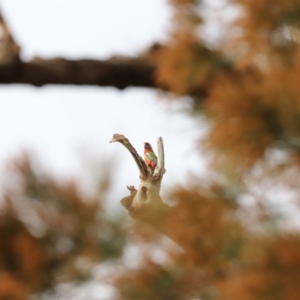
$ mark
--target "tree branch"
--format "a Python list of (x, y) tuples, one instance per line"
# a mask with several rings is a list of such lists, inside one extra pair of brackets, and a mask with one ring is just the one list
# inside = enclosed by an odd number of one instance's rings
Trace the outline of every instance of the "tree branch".
[[(59, 58), (45, 59), (37, 57), (27, 62), (21, 60), (19, 56), (20, 48), (16, 43), (13, 38), (4, 19), (0, 13), (0, 25), (2, 28), (2, 35), (0, 51), (0, 84), (28, 84), (38, 87), (50, 84), (61, 85), (82, 85), (105, 86), (115, 87), (122, 90), (128, 87), (140, 87), (160, 89), (166, 91), (171, 91), (166, 85), (161, 83), (156, 80), (156, 73), (158, 68), (156, 59), (157, 55), (166, 46), (155, 43), (142, 54), (136, 57), (114, 56), (107, 60), (97, 60), (89, 59), (71, 60), (64, 58)], [(193, 97), (202, 100), (208, 95), (208, 91), (210, 86), (210, 81), (203, 85), (199, 85), (186, 93)], [(234, 70), (226, 70), (231, 73)], [(213, 81), (214, 77), (209, 80)]]
[(137, 191), (133, 186), (127, 187), (131, 192), (130, 196), (126, 197), (121, 200), (122, 205), (126, 208), (133, 217), (139, 218), (146, 211), (149, 216), (149, 211), (153, 211), (161, 210), (161, 208), (165, 206), (160, 196), (160, 191), (161, 183), (164, 173), (160, 170), (163, 169), (164, 171), (164, 159), (163, 142), (162, 137), (158, 138), (158, 164), (156, 168), (154, 173), (150, 170), (142, 158), (140, 157), (135, 149), (124, 135), (118, 134), (114, 134), (110, 142), (119, 142), (125, 146), (129, 150), (135, 161), (140, 171), (140, 185)]
[(0, 24), (2, 31), (2, 33), (0, 41), (0, 69), (2, 65), (6, 65), (10, 64), (13, 66), (17, 60), (18, 62), (19, 60), (19, 56), (20, 48), (16, 43), (11, 34), (9, 28), (2, 15), (0, 11)]
[[(127, 188), (130, 192), (130, 194), (122, 199), (121, 203), (123, 206), (129, 213), (132, 218), (140, 221), (149, 225), (162, 234), (166, 235), (184, 249), (188, 254), (189, 248), (185, 249), (185, 244), (181, 245), (180, 235), (175, 231), (173, 229), (174, 216), (176, 216), (175, 220), (181, 222), (180, 213), (176, 207), (170, 207), (163, 202), (159, 194), (162, 180), (165, 172), (165, 163), (163, 139), (160, 136), (157, 141), (158, 147), (158, 163), (154, 173), (153, 173), (147, 169), (147, 176), (145, 177), (140, 176), (140, 185), (138, 189), (135, 189), (134, 186), (127, 186)], [(119, 142), (127, 148), (133, 156), (138, 166), (142, 165), (147, 167), (143, 160), (140, 162), (141, 157), (137, 153), (126, 137), (120, 134), (114, 134), (110, 142)]]
[(161, 137), (159, 137), (157, 141), (158, 147), (158, 152), (157, 150), (158, 155), (158, 159), (156, 168), (155, 168), (153, 176), (155, 179), (156, 180), (161, 180), (165, 172), (165, 165), (164, 150), (163, 141)]
[(119, 89), (124, 89), (131, 86), (154, 88), (164, 88), (156, 84), (155, 79), (155, 66), (146, 59), (130, 58), (120, 61), (115, 59), (103, 60), (93, 60), (89, 59), (75, 60), (69, 60), (62, 58), (47, 59), (35, 58), (29, 62), (18, 61), (18, 65), (12, 62), (0, 66), (0, 84), (10, 84), (14, 83), (23, 84), (29, 84), (39, 87), (48, 84), (62, 84), (85, 85), (108, 86), (113, 86)]
[[(59, 57), (58, 58), (46, 59), (36, 57), (27, 62), (21, 60), (19, 56), (20, 48), (15, 42), (2, 16), (0, 14), (0, 24), (3, 32), (1, 41), (0, 56), (0, 84), (27, 84), (39, 87), (50, 84), (59, 85), (81, 85), (106, 86), (114, 87), (121, 90), (130, 87), (137, 87), (152, 88), (169, 91), (169, 88), (156, 80), (157, 65), (153, 59), (156, 55), (164, 46), (157, 43), (153, 44), (145, 53), (137, 57), (119, 56), (113, 56), (107, 60), (82, 59), (78, 60), (71, 60)], [(190, 96), (203, 97), (207, 95), (207, 86), (200, 86), (194, 91), (190, 91)]]
[[(39, 87), (50, 84), (61, 85), (82, 85), (105, 86), (115, 87), (121, 90), (130, 87), (142, 87), (159, 89), (169, 91), (169, 88), (156, 80), (157, 64), (153, 58), (164, 46), (157, 43), (153, 44), (144, 54), (136, 57), (114, 56), (107, 60), (97, 60), (89, 59), (71, 60), (59, 57), (50, 59), (45, 59), (37, 57), (27, 62), (21, 60), (19, 56), (20, 48), (15, 42), (2, 16), (0, 14), (0, 24), (3, 32), (1, 41), (0, 56), (0, 84), (27, 84)], [(192, 96), (204, 98), (207, 94), (208, 86), (198, 86), (195, 90), (188, 92)]]
[(119, 142), (125, 146), (129, 151), (133, 157), (139, 169), (140, 173), (140, 177), (142, 180), (146, 180), (151, 174), (145, 162), (138, 154), (136, 150), (131, 144), (127, 138), (123, 135), (119, 134), (114, 134), (111, 140), (110, 139), (110, 143), (117, 142)]

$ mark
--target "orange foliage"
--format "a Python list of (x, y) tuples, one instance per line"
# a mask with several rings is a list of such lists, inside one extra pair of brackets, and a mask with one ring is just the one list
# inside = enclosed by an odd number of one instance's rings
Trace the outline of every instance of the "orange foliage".
[(195, 265), (201, 268), (202, 272), (213, 273), (220, 273), (224, 272), (231, 258), (235, 258), (242, 243), (242, 237), (241, 232), (246, 233), (241, 230), (239, 222), (234, 216), (235, 206), (221, 196), (217, 195), (212, 191), (208, 191), (212, 197), (205, 196), (198, 192), (179, 189), (171, 197), (179, 203), (173, 209), (172, 213), (167, 220), (167, 226), (169, 226), (169, 230), (174, 232), (174, 240), (188, 252), (188, 259)]
[(273, 108), (267, 104), (263, 94), (263, 85), (261, 76), (246, 72), (240, 72), (239, 76), (231, 77), (222, 77), (216, 82), (211, 91), (209, 99), (206, 103), (206, 107), (209, 118), (212, 120), (211, 127), (206, 140), (208, 151), (212, 149), (216, 152), (214, 159), (217, 164), (221, 163), (221, 167), (234, 168), (241, 168), (250, 167), (258, 160), (263, 158), (266, 148), (271, 146), (275, 139), (276, 129), (271, 113)]
[(186, 94), (201, 94), (203, 87), (209, 85), (212, 79), (220, 69), (226, 69), (229, 63), (221, 57), (219, 53), (210, 51), (202, 45), (192, 36), (184, 35), (180, 35), (170, 46), (162, 50), (157, 60), (160, 67), (158, 71), (157, 78), (158, 82), (167, 87), (176, 93), (185, 95)]
[(200, 1), (194, 0), (170, 0), (170, 2), (176, 5), (176, 4), (179, 5), (184, 5), (195, 4)]
[(238, 20), (236, 25), (242, 27), (242, 34), (240, 38), (243, 43), (248, 45), (248, 50), (254, 54), (261, 52), (266, 52), (269, 56), (273, 52), (291, 46), (284, 43), (284, 26), (291, 25), (296, 26), (300, 25), (299, 21), (300, 7), (298, 1), (291, 0), (285, 1), (274, 1), (266, 0), (268, 1), (246, 0), (237, 0), (232, 1), (242, 8), (243, 13)]
[(16, 278), (10, 275), (4, 273), (0, 275), (0, 298), (3, 300), (23, 300), (27, 299), (28, 294), (28, 290), (26, 286), (26, 285)]
[(268, 238), (262, 238), (255, 242), (256, 251), (249, 253), (249, 250), (254, 249), (252, 245), (244, 258), (247, 267), (234, 273), (226, 280), (220, 283), (219, 287), (223, 294), (225, 299), (233, 299), (242, 297), (247, 300), (262, 299), (284, 299), (295, 300), (299, 298), (300, 290), (298, 283), (300, 279), (300, 271), (299, 267), (300, 263), (300, 236), (293, 234), (287, 234), (283, 236)]
[[(285, 154), (285, 158), (280, 164), (279, 172), (290, 174), (281, 185), (285, 188), (282, 192), (283, 197), (297, 187), (292, 177), (299, 178), (300, 121), (300, 87), (299, 83), (300, 63), (299, 47), (289, 36), (288, 26), (300, 27), (300, 5), (298, 1), (271, 1), (249, 0), (231, 1), (227, 4), (239, 7), (239, 15), (234, 21), (231, 28), (238, 30), (224, 33), (224, 40), (214, 46), (208, 46), (199, 29), (203, 24), (200, 2), (171, 0), (174, 9), (173, 24), (168, 45), (159, 53), (157, 80), (176, 94), (191, 96), (193, 105), (192, 110), (210, 125), (202, 142), (213, 173), (221, 176), (211, 177), (212, 182), (216, 177), (224, 186), (210, 189), (200, 184), (195, 188), (176, 188), (170, 197), (175, 204), (162, 222), (165, 230), (182, 249), (185, 255), (166, 249), (168, 259), (160, 264), (154, 263), (150, 253), (138, 269), (127, 270), (118, 277), (117, 284), (122, 299), (265, 299), (300, 299), (300, 290), (297, 283), (300, 279), (300, 230), (295, 227), (287, 229), (282, 225), (270, 226), (276, 219), (271, 212), (266, 212), (263, 218), (254, 218), (251, 225), (251, 216), (260, 214), (259, 206), (245, 208), (238, 202), (251, 188), (255, 191), (255, 181), (246, 182), (259, 165), (260, 178), (271, 182), (276, 173), (268, 173), (267, 165), (271, 160), (268, 150), (279, 149)], [(160, 280), (163, 273), (169, 285), (164, 285)], [(181, 276), (175, 277), (179, 269), (185, 277), (183, 282)], [(142, 235), (146, 236), (142, 228), (134, 228)], [(148, 234), (142, 242), (151, 243)], [(252, 196), (258, 204), (260, 200), (253, 192)], [(232, 175), (240, 181), (231, 180)], [(274, 189), (273, 197), (278, 197)], [(178, 285), (184, 292), (177, 290)], [(159, 290), (160, 285), (165, 289)]]
[[(26, 291), (32, 291), (39, 288), (43, 283), (43, 277), (35, 276), (44, 270), (48, 264), (47, 259), (42, 252), (40, 242), (30, 234), (12, 211), (6, 211), (5, 216), (0, 222), (0, 240), (2, 241), (1, 245), (0, 260), (0, 268), (7, 274), (16, 274), (16, 280), (21, 282), (27, 289), (21, 288)], [(13, 282), (13, 277), (9, 277)]]
[(29, 299), (30, 294), (42, 292), (52, 289), (60, 282), (88, 279), (91, 275), (92, 268), (97, 263), (115, 258), (121, 254), (124, 241), (121, 227), (114, 221), (101, 215), (103, 211), (102, 201), (96, 195), (92, 197), (83, 194), (74, 182), (59, 182), (44, 174), (32, 164), (27, 156), (13, 163), (12, 172), (7, 172), (7, 176), (11, 176), (15, 185), (14, 189), (7, 191), (3, 202), (0, 219), (0, 277), (2, 278), (0, 286), (0, 299)]
[(119, 300), (128, 299), (136, 300), (143, 299), (147, 300), (156, 299), (164, 299), (177, 300), (190, 298), (195, 296), (195, 287), (197, 284), (197, 274), (191, 269), (183, 269), (182, 267), (173, 265), (163, 266), (156, 264), (150, 261), (146, 261), (144, 264), (142, 269), (133, 270), (129, 270), (117, 279), (116, 283), (120, 291)]

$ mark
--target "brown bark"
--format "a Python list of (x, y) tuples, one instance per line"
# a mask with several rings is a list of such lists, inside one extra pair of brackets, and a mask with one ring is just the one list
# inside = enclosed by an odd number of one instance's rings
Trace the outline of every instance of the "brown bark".
[(132, 58), (123, 59), (95, 60), (88, 59), (76, 60), (68, 60), (63, 58), (45, 59), (35, 58), (34, 60), (27, 62), (20, 61), (19, 59), (15, 59), (6, 63), (0, 63), (0, 84), (29, 84), (35, 86), (42, 86), (48, 84), (64, 84), (83, 85), (112, 86), (121, 89), (132, 86), (138, 87), (157, 88), (162, 88), (156, 84), (154, 77), (155, 67), (151, 62), (144, 59)]
[[(2, 32), (0, 43), (0, 84), (28, 84), (38, 87), (50, 84), (59, 85), (86, 85), (115, 87), (121, 90), (130, 87), (139, 87), (159, 89), (169, 91), (168, 87), (157, 81), (156, 76), (157, 65), (155, 57), (165, 47), (156, 42), (141, 55), (136, 57), (114, 56), (107, 60), (82, 59), (78, 60), (72, 60), (64, 58), (59, 58), (45, 59), (37, 57), (30, 61), (23, 61), (20, 57), (20, 47), (15, 41), (11, 33), (7, 24), (0, 13), (0, 25)], [(199, 86), (196, 90), (192, 90), (188, 93), (192, 96), (204, 98), (207, 94), (208, 86)]]
[(165, 170), (163, 142), (162, 137), (158, 138), (158, 162), (154, 172), (147, 166), (142, 157), (140, 157), (135, 149), (127, 138), (120, 134), (114, 134), (110, 142), (118, 142), (125, 146), (134, 158), (135, 162), (139, 169), (140, 173), (140, 184), (138, 190), (131, 186), (126, 187), (130, 191), (130, 195), (121, 200), (122, 205), (126, 208), (132, 217), (152, 224), (152, 226), (157, 227), (157, 213), (161, 212), (165, 213), (168, 208), (168, 206), (164, 204), (160, 196), (160, 189)]
[[(0, 11), (0, 27), (1, 33), (0, 38), (0, 84), (28, 84), (39, 87), (47, 84), (78, 85), (112, 86), (121, 89), (132, 86), (138, 87), (155, 88), (163, 88), (155, 82), (155, 73), (156, 67), (147, 56), (131, 58), (132, 57), (115, 56), (107, 60), (95, 60), (91, 59), (71, 60), (63, 58), (43, 59), (37, 57), (30, 61), (26, 62), (21, 60), (19, 54), (20, 48), (15, 41), (10, 31), (8, 26)], [(160, 48), (160, 44), (154, 44), (149, 50), (153, 52)]]
[[(189, 249), (185, 249), (185, 245), (181, 244), (180, 236), (173, 230), (172, 225), (174, 214), (178, 215), (178, 211), (176, 207), (171, 207), (164, 203), (160, 195), (161, 182), (165, 173), (165, 158), (164, 151), (163, 140), (160, 136), (157, 141), (158, 151), (157, 150), (158, 158), (157, 166), (154, 171), (149, 169), (143, 159), (139, 155), (128, 139), (124, 136), (120, 134), (114, 134), (110, 142), (112, 143), (117, 142), (121, 143), (130, 153), (133, 157), (136, 164), (140, 172), (140, 183), (138, 189), (133, 186), (126, 186), (130, 193), (127, 197), (122, 198), (121, 203), (133, 219), (138, 220), (149, 225), (157, 231), (173, 240), (176, 243), (184, 250), (188, 253)], [(177, 223), (181, 219), (176, 217)]]

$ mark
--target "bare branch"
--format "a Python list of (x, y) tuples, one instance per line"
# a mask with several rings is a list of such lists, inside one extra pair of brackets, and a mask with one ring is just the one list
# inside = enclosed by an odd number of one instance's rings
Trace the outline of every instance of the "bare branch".
[(130, 214), (130, 207), (131, 209), (133, 199), (137, 192), (137, 190), (133, 187), (135, 186), (127, 186), (127, 188), (130, 192), (130, 195), (125, 197), (120, 201), (121, 203), (125, 208), (125, 209), (129, 211)]
[(160, 191), (161, 183), (164, 173), (164, 156), (163, 141), (162, 137), (158, 138), (158, 165), (154, 174), (148, 167), (142, 158), (138, 154), (135, 149), (130, 143), (128, 139), (124, 135), (118, 134), (114, 134), (110, 142), (119, 142), (125, 146), (129, 150), (133, 157), (140, 171), (140, 187), (136, 190), (132, 185), (126, 188), (132, 193), (121, 200), (122, 205), (127, 209), (132, 217), (137, 218), (145, 218), (145, 216), (149, 217), (151, 214), (151, 218), (159, 211), (164, 211), (166, 206), (163, 202), (160, 196)]
[(2, 35), (0, 41), (1, 42), (0, 47), (0, 65), (5, 65), (10, 63), (14, 63), (15, 61), (19, 60), (19, 56), (20, 48), (16, 43), (11, 34), (9, 28), (2, 15), (0, 11), (0, 25), (2, 29)]
[(127, 138), (123, 135), (119, 134), (114, 134), (111, 140), (110, 139), (110, 143), (117, 142), (119, 142), (125, 146), (129, 151), (133, 157), (139, 169), (141, 179), (146, 179), (151, 175), (146, 164), (143, 159), (138, 154), (136, 150), (131, 144)]
[[(19, 48), (15, 43), (10, 34), (7, 37), (8, 45), (14, 45), (9, 47), (5, 47), (5, 64), (0, 62), (0, 84), (27, 84), (39, 87), (50, 84), (61, 85), (75, 85), (110, 86), (121, 90), (130, 87), (142, 87), (162, 90), (167, 92), (171, 89), (165, 84), (158, 81), (156, 76), (158, 67), (157, 62), (153, 57), (165, 46), (150, 46), (146, 54), (135, 57), (121, 56), (114, 55), (110, 59), (104, 60), (85, 59), (73, 60), (59, 57), (50, 59), (45, 59), (37, 57), (28, 62), (21, 61), (19, 58)], [(203, 99), (207, 96), (210, 82), (202, 86), (200, 85), (186, 93), (198, 99)], [(211, 78), (212, 82), (215, 79)]]
[(155, 179), (156, 180), (161, 180), (165, 172), (165, 165), (164, 148), (163, 141), (162, 137), (159, 137), (157, 141), (158, 149), (158, 160), (157, 165), (154, 172), (153, 176)]
[(177, 216), (179, 212), (176, 207), (170, 207), (164, 203), (160, 196), (160, 192), (161, 182), (165, 172), (165, 161), (163, 140), (160, 136), (157, 141), (158, 145), (158, 163), (154, 173), (149, 172), (145, 163), (138, 155), (133, 147), (125, 136), (120, 134), (114, 134), (110, 142), (119, 142), (125, 146), (130, 151), (139, 167), (144, 168), (143, 171), (148, 172), (146, 177), (140, 176), (140, 184), (138, 189), (135, 189), (134, 186), (126, 186), (130, 193), (127, 197), (122, 198), (121, 203), (132, 218), (140, 221), (149, 225), (162, 234), (166, 235), (180, 246), (180, 237), (178, 237), (177, 232), (173, 230), (172, 225), (174, 213)]
[(36, 58), (29, 62), (25, 62), (21, 61), (16, 65), (12, 63), (4, 65), (0, 65), (0, 83), (5, 84), (13, 83), (28, 84), (36, 86), (41, 86), (51, 84), (68, 85), (66, 84), (80, 85), (113, 86), (119, 89), (124, 89), (131, 86), (139, 87), (158, 88), (163, 88), (155, 83), (155, 66), (147, 60), (137, 59), (131, 58), (125, 61), (81, 59), (83, 60), (69, 60), (62, 58), (46, 59)]
[[(5, 59), (5, 64), (0, 63), (0, 84), (27, 84), (39, 87), (50, 84), (61, 85), (75, 85), (110, 86), (122, 90), (129, 87), (141, 87), (157, 89), (165, 91), (170, 91), (167, 86), (156, 80), (156, 75), (158, 67), (154, 60), (151, 57), (152, 51), (160, 51), (161, 46), (157, 49), (153, 46), (149, 48), (149, 54), (135, 57), (121, 56), (113, 56), (106, 60), (83, 59), (77, 60), (72, 60), (60, 57), (49, 59), (45, 59), (37, 57), (28, 62), (21, 61), (19, 58), (19, 47), (14, 43), (9, 42), (8, 45), (14, 45), (14, 47), (5, 47), (5, 56), (12, 59)], [(207, 96), (208, 85), (196, 87), (198, 88), (189, 92), (191, 96), (199, 97), (203, 98)], [(7, 41), (13, 41), (10, 34)]]

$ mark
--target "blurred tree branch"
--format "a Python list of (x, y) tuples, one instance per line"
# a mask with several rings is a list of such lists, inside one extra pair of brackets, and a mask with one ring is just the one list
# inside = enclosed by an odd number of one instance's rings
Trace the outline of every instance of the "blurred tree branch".
[(70, 60), (63, 58), (44, 59), (35, 57), (32, 61), (26, 62), (19, 60), (13, 60), (8, 63), (3, 64), (3, 61), (0, 62), (0, 84), (28, 84), (39, 87), (44, 85), (51, 84), (93, 85), (100, 86), (112, 86), (121, 89), (131, 86), (154, 88), (163, 88), (156, 83), (154, 78), (155, 66), (146, 59), (132, 58), (121, 60), (117, 58), (113, 58), (106, 60), (94, 60), (90, 59), (74, 60)]
[(7, 24), (4, 19), (0, 10), (0, 24), (2, 31), (2, 35), (0, 41), (0, 68), (5, 65), (11, 65), (13, 66), (18, 60), (19, 62), (19, 56), (20, 48), (16, 43), (11, 34)]
[[(21, 60), (19, 56), (20, 48), (15, 41), (0, 11), (0, 24), (2, 32), (0, 47), (0, 84), (28, 84), (39, 87), (48, 84), (63, 84), (86, 85), (113, 86), (119, 89), (123, 89), (130, 86), (156, 88), (163, 88), (155, 82), (154, 76), (156, 67), (147, 57), (139, 57), (135, 58), (122, 56), (114, 56), (107, 60), (94, 60), (90, 59), (70, 60), (63, 58), (43, 59), (35, 56), (31, 61), (26, 62)], [(156, 50), (158, 45), (154, 45), (151, 49)]]
[[(36, 56), (31, 61), (25, 61), (20, 58), (19, 54), (21, 49), (15, 41), (7, 24), (0, 13), (0, 26), (2, 30), (2, 34), (0, 46), (0, 84), (26, 84), (39, 87), (49, 84), (60, 85), (80, 85), (107, 86), (114, 87), (121, 90), (130, 87), (139, 87), (159, 89), (169, 91), (171, 88), (157, 79), (157, 73), (159, 62), (155, 58), (159, 52), (166, 47), (156, 42), (140, 55), (135, 57), (115, 55), (106, 60), (85, 59), (73, 60), (61, 57), (46, 59)], [(207, 95), (208, 85), (204, 85), (188, 92), (192, 96), (203, 97)]]

